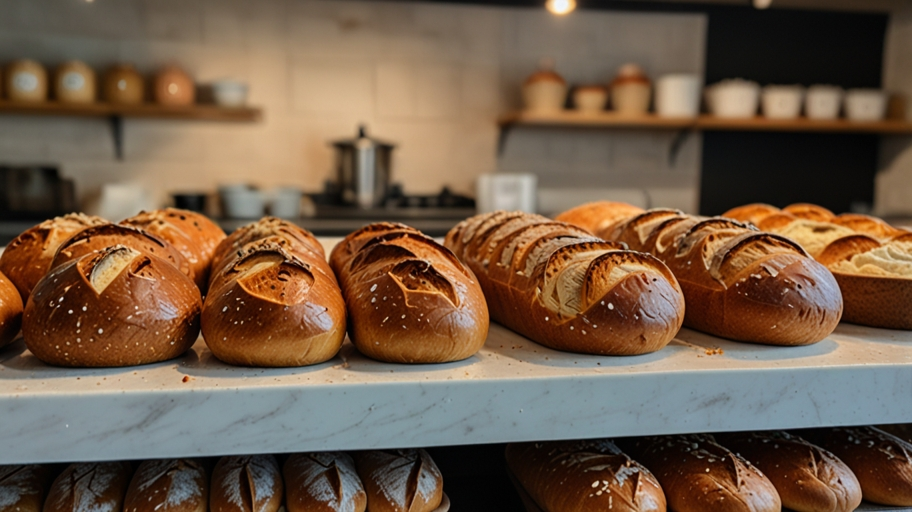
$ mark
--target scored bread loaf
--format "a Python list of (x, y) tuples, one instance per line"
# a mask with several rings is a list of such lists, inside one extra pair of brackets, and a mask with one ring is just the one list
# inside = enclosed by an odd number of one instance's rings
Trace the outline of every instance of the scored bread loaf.
[(417, 230), (401, 224), (375, 223), (356, 231), (337, 244), (330, 257), (330, 263), (339, 280), (347, 306), (350, 338), (360, 352), (372, 358), (392, 363), (438, 363), (462, 360), (475, 354), (485, 343), (489, 324), (488, 311), (483, 293), (474, 275), (447, 249)]
[(257, 221), (244, 225), (231, 233), (219, 243), (212, 256), (214, 273), (219, 262), (230, 262), (245, 245), (271, 237), (279, 237), (282, 246), (288, 245), (293, 252), (312, 252), (325, 258), (325, 252), (321, 244), (311, 233), (288, 221), (273, 217), (265, 217)]
[(633, 355), (653, 352), (666, 346), (679, 330), (684, 316), (684, 300), (677, 282), (667, 267), (651, 255), (629, 251), (621, 244), (604, 241), (566, 223), (550, 221), (545, 217), (518, 212), (501, 211), (472, 217), (453, 228), (447, 235), (445, 243), (475, 274), (484, 292), (492, 319), (537, 342), (554, 349), (605, 355)]
[(859, 506), (862, 500), (862, 492), (859, 482), (849, 467), (830, 452), (799, 437), (782, 431), (769, 432), (729, 433), (713, 435), (717, 442), (746, 459), (762, 471), (775, 487), (785, 508), (797, 512), (852, 512)]
[(912, 506), (912, 444), (874, 427), (844, 427), (840, 428), (804, 430), (799, 433), (810, 441), (832, 452), (844, 462), (853, 472), (859, 481), (864, 499), (874, 503), (893, 506)]
[(368, 512), (431, 512), (439, 507), (443, 499), (443, 480), (441, 472), (428, 454), (422, 449), (406, 449), (404, 450), (380, 450), (357, 452), (354, 455), (357, 471), (366, 491), (368, 507)]
[(43, 512), (121, 512), (124, 504), (124, 499), (132, 473), (132, 466), (127, 462), (98, 462), (96, 463), (76, 463), (69, 466), (56, 478), (52, 484), (43, 508)]
[(523, 488), (544, 512), (598, 512), (608, 510), (620, 512), (664, 512), (666, 508), (666, 498), (659, 483), (649, 470), (625, 454), (610, 440), (580, 441), (529, 443), (512, 443), (507, 446), (505, 454), (508, 467)]
[(276, 458), (271, 455), (257, 455), (253, 456), (228, 456), (220, 458), (214, 467), (211, 481), (210, 512), (276, 512), (282, 503), (284, 490), (281, 472)]
[(114, 367), (144, 364), (166, 360), (183, 354), (197, 339), (199, 333), (200, 291), (190, 279), (167, 261), (124, 246), (117, 245), (84, 256), (54, 269), (37, 284), (25, 308), (23, 319), (23, 334), (27, 347), (38, 359), (53, 365), (83, 367)]
[(23, 301), (18, 291), (11, 281), (0, 271), (0, 348), (12, 341), (20, 331), (23, 308)]
[(350, 456), (341, 452), (322, 452), (295, 454), (291, 455), (284, 464), (284, 472), (286, 492), (286, 507), (289, 512), (365, 512), (367, 505), (367, 496), (360, 478), (357, 473), (354, 462)]
[[(201, 314), (202, 332), (207, 345), (216, 357), (226, 363), (238, 365), (272, 367), (300, 366), (320, 363), (335, 357), (345, 337), (346, 318), (345, 305), (340, 288), (320, 246), (311, 246), (312, 235), (299, 228), (268, 218), (243, 228), (244, 238), (252, 240), (233, 252), (226, 252), (223, 260), (214, 259), (209, 291)], [(239, 239), (233, 232), (219, 247), (233, 244)], [(248, 236), (254, 231), (263, 238)]]
[(226, 238), (224, 231), (207, 217), (199, 213), (173, 208), (166, 208), (147, 212), (141, 212), (137, 215), (121, 221), (121, 224), (135, 227), (160, 238), (172, 245), (187, 261), (196, 282), (204, 291), (208, 283), (209, 269), (214, 252), (219, 243)]
[(19, 292), (23, 303), (27, 301), (29, 295), (36, 284), (47, 273), (60, 245), (70, 237), (86, 228), (108, 223), (103, 218), (74, 213), (45, 221), (27, 230), (11, 241), (0, 256), (0, 271), (11, 280)]
[(34, 464), (26, 465), (6, 465), (0, 466), (0, 512), (41, 512), (48, 490), (51, 473), (47, 466)]
[(124, 501), (123, 512), (207, 512), (209, 491), (206, 471), (201, 462), (194, 459), (165, 459), (161, 460), (148, 460), (141, 463), (137, 469), (131, 481)]
[[(736, 340), (776, 345), (805, 345), (821, 341), (836, 328), (842, 313), (842, 300), (836, 280), (825, 267), (811, 258), (800, 246), (787, 238), (759, 231), (752, 227), (728, 219), (691, 216), (677, 210), (655, 209), (610, 224), (605, 232), (594, 233), (606, 239), (626, 243), (631, 249), (650, 253), (668, 265), (680, 284), (687, 304), (684, 325), (711, 334)], [(614, 210), (630, 206), (605, 202), (587, 206), (588, 212), (596, 218), (615, 217)], [(557, 218), (576, 215), (573, 209)]]
[(782, 505), (776, 489), (763, 473), (744, 459), (720, 445), (709, 434), (693, 434), (617, 440), (618, 444), (629, 454), (649, 469), (659, 481), (665, 493), (669, 509), (678, 512), (781, 512)]

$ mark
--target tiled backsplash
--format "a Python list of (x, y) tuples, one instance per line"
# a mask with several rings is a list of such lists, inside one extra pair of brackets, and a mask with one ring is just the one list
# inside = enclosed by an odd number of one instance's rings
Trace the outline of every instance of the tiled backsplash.
[(81, 197), (91, 197), (106, 182), (140, 183), (164, 200), (167, 192), (179, 189), (214, 189), (218, 183), (246, 181), (266, 187), (288, 183), (316, 190), (332, 175), (332, 154), (327, 141), (353, 135), (358, 123), (366, 123), (374, 135), (397, 143), (393, 177), (413, 193), (432, 192), (447, 184), (460, 192), (472, 192), (475, 176), (489, 171), (535, 172), (543, 187), (594, 189), (646, 189), (673, 206), (696, 209), (700, 136), (688, 136), (673, 167), (668, 159), (673, 132), (515, 130), (498, 158), (496, 116), (519, 105), (519, 86), (543, 55), (555, 58), (558, 70), (572, 83), (607, 82), (621, 63), (638, 62), (653, 76), (667, 72), (703, 72), (706, 18), (696, 15), (583, 12), (559, 19), (540, 9), (514, 9), (434, 4), (329, 0), (129, 0), (85, 2), (73, 0), (6, 0), (0, 3), (0, 62), (29, 56), (51, 66), (69, 59), (83, 59), (99, 71), (115, 61), (133, 62), (145, 74), (170, 61), (183, 65), (200, 83), (231, 76), (251, 83), (251, 103), (264, 108), (263, 122), (250, 125), (129, 119), (125, 123), (125, 160), (116, 162), (108, 125), (101, 120), (0, 117), (0, 162), (49, 162), (61, 164), (65, 174), (77, 180)]

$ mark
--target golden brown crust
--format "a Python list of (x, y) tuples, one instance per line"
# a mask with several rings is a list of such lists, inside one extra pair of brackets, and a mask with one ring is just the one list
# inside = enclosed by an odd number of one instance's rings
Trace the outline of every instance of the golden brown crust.
[(44, 512), (121, 512), (126, 492), (132, 473), (132, 466), (126, 462), (101, 462), (99, 463), (78, 463), (72, 464), (54, 480), (44, 505)]
[(721, 215), (721, 217), (727, 218), (756, 225), (768, 216), (781, 212), (779, 208), (768, 204), (760, 203), (754, 203), (731, 209)]
[(409, 449), (405, 450), (378, 450), (353, 453), (358, 474), (364, 486), (368, 499), (368, 512), (432, 512), (440, 506), (443, 498), (443, 477), (436, 465), (429, 455), (422, 449)]
[(820, 222), (830, 222), (835, 218), (835, 214), (831, 211), (823, 207), (808, 203), (797, 203), (784, 207), (783, 211), (802, 219)]
[(337, 452), (292, 454), (284, 464), (284, 475), (287, 492), (286, 505), (288, 512), (365, 512), (367, 505), (367, 496), (360, 478), (357, 473), (354, 462), (348, 454)]
[(220, 267), (224, 266), (237, 257), (237, 252), (249, 244), (269, 237), (278, 236), (283, 240), (282, 244), (294, 253), (313, 253), (325, 259), (325, 253), (319, 241), (308, 231), (288, 221), (273, 217), (265, 217), (259, 220), (238, 228), (219, 243), (212, 256), (212, 267), (213, 273)]
[(152, 363), (177, 357), (189, 349), (199, 336), (200, 291), (189, 278), (167, 261), (121, 246), (114, 246), (59, 266), (39, 282), (26, 306), (23, 318), (23, 334), (27, 346), (34, 355), (46, 363), (61, 366), (90, 367), (117, 367)]
[(782, 505), (775, 487), (761, 472), (747, 461), (718, 444), (709, 434), (652, 437), (627, 440), (620, 444), (624, 450), (649, 469), (655, 475), (665, 492), (669, 509), (678, 512), (780, 512)]
[(570, 225), (523, 213), (495, 212), (470, 218), (448, 232), (445, 244), (474, 272), (485, 294), (491, 318), (543, 345), (560, 350), (607, 355), (634, 355), (656, 351), (665, 346), (679, 330), (683, 317), (684, 302), (676, 280), (667, 267), (650, 255), (629, 251), (619, 244), (606, 242)]
[(893, 227), (881, 219), (867, 215), (846, 213), (833, 217), (829, 222), (851, 229), (856, 232), (870, 236), (879, 240), (887, 240), (904, 234), (907, 232)]
[(912, 444), (874, 427), (848, 427), (844, 428), (820, 429), (802, 431), (802, 435), (812, 442), (834, 453), (852, 470), (860, 483), (864, 499), (879, 504), (895, 506), (912, 506)]
[(784, 507), (797, 512), (852, 512), (859, 506), (862, 500), (862, 492), (859, 482), (848, 466), (831, 453), (796, 436), (781, 431), (722, 434), (715, 434), (716, 440), (725, 447), (750, 461), (766, 475), (776, 488)]
[(664, 512), (666, 508), (665, 496), (656, 478), (643, 466), (626, 455), (613, 442), (606, 440), (574, 441), (539, 443), (510, 443), (506, 449), (506, 459), (510, 470), (525, 490), (544, 512), (558, 512), (571, 510), (581, 512), (596, 512), (606, 510), (621, 512)]
[(160, 459), (158, 460), (148, 460), (141, 463), (133, 476), (124, 501), (123, 512), (207, 512), (209, 489), (206, 470), (200, 461), (193, 459)]
[(374, 359), (397, 363), (437, 363), (461, 360), (474, 355), (485, 343), (489, 324), (488, 311), (482, 291), (474, 275), (447, 249), (418, 231), (401, 225), (383, 223), (368, 226), (354, 233), (338, 244), (332, 253), (330, 261), (340, 281), (349, 312), (349, 336), (360, 352)]
[(220, 458), (214, 467), (211, 481), (212, 485), (209, 503), (209, 512), (277, 512), (283, 500), (284, 490), (282, 475), (276, 458), (271, 455), (257, 455), (253, 456), (228, 456)]
[(42, 512), (42, 507), (45, 500), (50, 482), (51, 472), (48, 466), (34, 464), (26, 465), (10, 465), (0, 466), (0, 512)]
[(611, 232), (617, 223), (644, 212), (643, 209), (626, 203), (599, 201), (584, 204), (564, 212), (555, 217), (556, 221), (564, 222), (578, 226), (595, 235), (604, 238), (606, 233)]
[(0, 271), (11, 280), (19, 292), (23, 303), (27, 301), (29, 295), (36, 284), (50, 269), (51, 263), (60, 245), (71, 236), (86, 228), (107, 223), (103, 218), (74, 213), (48, 220), (28, 229), (11, 242), (0, 256)]
[(11, 281), (4, 275), (0, 272), (0, 347), (4, 346), (12, 341), (20, 331), (23, 308), (23, 303), (20, 295), (18, 291)]

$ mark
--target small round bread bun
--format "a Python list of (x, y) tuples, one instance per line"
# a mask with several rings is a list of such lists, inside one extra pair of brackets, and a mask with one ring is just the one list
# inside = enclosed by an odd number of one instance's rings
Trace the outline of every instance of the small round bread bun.
[(168, 262), (119, 244), (84, 256), (56, 268), (38, 283), (26, 306), (23, 321), (23, 333), (27, 347), (38, 358), (48, 364), (73, 367), (118, 367), (145, 364), (174, 358), (184, 353), (198, 337), (201, 300), (200, 291), (189, 278)]
[(830, 210), (815, 204), (805, 203), (796, 203), (783, 208), (783, 211), (792, 214), (799, 218), (819, 222), (830, 222), (835, 218), (835, 214)]
[(281, 471), (275, 457), (271, 455), (256, 455), (252, 456), (227, 456), (220, 459), (213, 470), (210, 500), (210, 512), (277, 512), (282, 502), (284, 489)]
[(162, 460), (147, 460), (140, 464), (130, 483), (124, 502), (123, 512), (207, 512), (209, 491), (207, 473), (201, 462), (194, 459), (164, 459)]
[(132, 473), (132, 465), (127, 462), (99, 462), (95, 463), (74, 463), (68, 467), (54, 480), (44, 506), (43, 512), (121, 512), (124, 502), (124, 498)]
[(37, 283), (50, 269), (51, 263), (60, 245), (70, 237), (86, 228), (107, 223), (107, 221), (99, 217), (90, 216), (74, 213), (45, 221), (27, 230), (10, 242), (0, 257), (0, 271), (8, 277), (16, 287), (20, 294), (22, 302), (26, 302), (31, 291)]
[(0, 347), (10, 343), (20, 331), (23, 307), (23, 303), (19, 292), (10, 280), (0, 272)]
[(288, 512), (365, 512), (367, 505), (367, 497), (362, 483), (356, 471), (354, 462), (350, 456), (341, 452), (293, 453), (285, 462), (283, 470), (286, 490), (286, 505)]
[(0, 512), (42, 512), (42, 507), (47, 493), (51, 475), (50, 467), (36, 464), (27, 465), (8, 465), (0, 466)]
[(359, 452), (353, 454), (358, 472), (368, 497), (368, 512), (432, 512), (441, 505), (443, 498), (443, 478), (441, 472), (424, 449), (405, 449), (403, 450), (378, 450)]

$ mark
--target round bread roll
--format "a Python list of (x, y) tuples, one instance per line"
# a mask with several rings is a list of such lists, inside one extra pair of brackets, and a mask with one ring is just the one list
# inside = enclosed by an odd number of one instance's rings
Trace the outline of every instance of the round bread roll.
[(722, 217), (749, 223), (756, 225), (767, 217), (782, 212), (779, 208), (768, 204), (760, 203), (753, 203), (729, 210), (721, 215)]
[(273, 236), (278, 236), (282, 240), (281, 244), (295, 253), (308, 252), (316, 254), (325, 260), (325, 251), (317, 239), (309, 232), (288, 221), (273, 217), (264, 217), (258, 221), (248, 224), (237, 229), (220, 242), (213, 255), (213, 272), (217, 266), (224, 266), (226, 259), (235, 259), (239, 250), (251, 243)]
[(289, 512), (365, 512), (367, 504), (367, 496), (352, 459), (348, 454), (337, 452), (292, 454), (284, 464), (284, 472), (286, 491), (286, 507)]
[(590, 233), (595, 234), (611, 232), (617, 224), (631, 217), (644, 213), (643, 209), (626, 203), (599, 201), (584, 204), (567, 211), (555, 217), (556, 221), (565, 222), (584, 229)]
[(12, 341), (19, 332), (21, 325), (23, 306), (23, 302), (18, 291), (11, 281), (4, 275), (0, 272), (0, 348)]
[(432, 512), (440, 506), (443, 498), (443, 482), (442, 475), (431, 457), (422, 449), (407, 449), (405, 450), (382, 450), (359, 452), (354, 454), (357, 470), (366, 491), (368, 499), (368, 512)]
[(167, 208), (142, 213), (122, 221), (121, 224), (139, 228), (160, 238), (171, 244), (187, 261), (198, 285), (204, 290), (208, 283), (209, 269), (214, 252), (219, 243), (226, 238), (224, 231), (207, 217), (199, 213), (173, 208)]
[(256, 455), (254, 456), (236, 456), (222, 457), (217, 463), (213, 471), (210, 500), (210, 512), (276, 512), (281, 505), (284, 489), (279, 465), (273, 455)]
[(340, 288), (323, 258), (312, 254), (307, 259), (270, 239), (249, 244), (240, 251), (242, 255), (233, 264), (213, 275), (209, 292), (202, 310), (202, 333), (208, 347), (217, 358), (229, 364), (248, 366), (277, 367), (301, 366), (320, 363), (335, 357), (345, 337), (345, 307)]
[(835, 215), (832, 211), (820, 206), (808, 203), (797, 203), (784, 207), (782, 210), (799, 218), (819, 222), (828, 222), (832, 221)]
[(83, 367), (114, 367), (144, 364), (166, 360), (183, 354), (199, 336), (200, 291), (189, 278), (166, 261), (124, 246), (117, 245), (85, 256), (56, 268), (38, 283), (26, 306), (23, 321), (23, 333), (27, 347), (40, 360), (53, 365)]
[(73, 463), (54, 480), (44, 506), (43, 512), (121, 512), (124, 502), (124, 498), (132, 473), (132, 466), (127, 462), (100, 462), (96, 463)]
[(771, 432), (729, 433), (714, 435), (718, 442), (730, 450), (744, 457), (761, 470), (775, 486), (784, 507), (797, 512), (852, 512), (859, 506), (862, 500), (862, 492), (858, 480), (849, 468), (833, 454), (796, 436), (781, 431)]
[(146, 460), (139, 465), (131, 481), (124, 501), (123, 512), (207, 512), (209, 491), (206, 470), (199, 461), (192, 459)]
[(41, 512), (50, 481), (50, 470), (47, 466), (34, 464), (27, 465), (10, 465), (0, 466), (0, 512)]
[(75, 260), (85, 255), (116, 245), (126, 246), (142, 253), (157, 257), (168, 262), (192, 279), (195, 278), (188, 262), (181, 253), (167, 242), (138, 228), (113, 224), (103, 224), (82, 230), (61, 244), (49, 268), (53, 269), (67, 262)]
[(9, 244), (0, 256), (0, 271), (11, 280), (19, 292), (23, 303), (27, 301), (29, 295), (36, 284), (50, 269), (51, 263), (60, 245), (71, 236), (86, 228), (107, 223), (103, 218), (74, 213), (48, 220), (23, 232)]
[(447, 249), (422, 233), (405, 225), (390, 223), (375, 223), (351, 234), (336, 246), (329, 261), (339, 279), (349, 312), (349, 336), (360, 352), (374, 359), (396, 363), (442, 363), (465, 359), (476, 353), (485, 343), (489, 325), (488, 311), (482, 290), (474, 274)]

